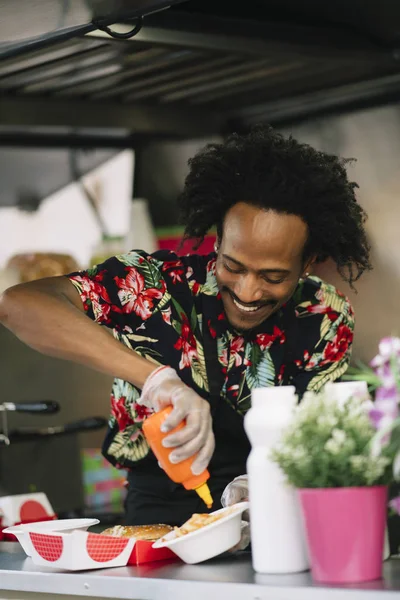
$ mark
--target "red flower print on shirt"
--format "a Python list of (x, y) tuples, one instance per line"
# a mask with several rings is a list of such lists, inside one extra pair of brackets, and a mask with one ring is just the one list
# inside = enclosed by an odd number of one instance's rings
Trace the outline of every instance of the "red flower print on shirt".
[(126, 396), (121, 396), (117, 400), (113, 394), (111, 394), (111, 413), (115, 418), (118, 424), (119, 430), (123, 431), (129, 426), (133, 424), (134, 422), (125, 404), (126, 400)]
[(285, 373), (286, 365), (284, 364), (282, 364), (279, 371), (277, 378), (277, 380), (280, 384), (283, 380), (284, 374)]
[(97, 322), (106, 324), (110, 322), (110, 316), (111, 306), (108, 304), (102, 304), (93, 302), (93, 310), (96, 317)]
[(236, 398), (238, 396), (239, 392), (239, 385), (237, 384), (235, 384), (227, 388), (227, 392), (231, 394), (232, 396)]
[(201, 290), (201, 284), (193, 280), (189, 282), (189, 286), (194, 296), (197, 296)]
[(181, 336), (174, 345), (174, 348), (182, 351), (181, 359), (179, 365), (180, 369), (191, 366), (191, 362), (193, 358), (197, 359), (198, 357), (197, 349), (196, 344), (196, 340), (190, 327), (188, 320), (186, 316), (182, 314), (182, 325)]
[(216, 331), (213, 327), (211, 323), (211, 320), (208, 320), (208, 327), (210, 334), (213, 339), (216, 339), (217, 335)]
[(146, 418), (152, 414), (152, 410), (145, 406), (139, 404), (135, 402), (132, 409), (133, 419), (135, 423), (139, 423), (143, 422)]
[(167, 261), (163, 263), (162, 270), (164, 272), (168, 270), (174, 284), (178, 282), (182, 283), (183, 281), (182, 277), (184, 277), (185, 273), (184, 267), (182, 262), (179, 260), (177, 261)]
[(312, 304), (308, 306), (307, 305), (306, 311), (307, 313), (312, 314), (327, 314), (328, 318), (332, 321), (336, 320), (337, 316), (337, 313), (332, 310), (329, 306), (326, 306), (322, 304)]
[(165, 282), (161, 280), (162, 287), (160, 289), (156, 288), (145, 288), (145, 278), (134, 268), (126, 268), (128, 273), (125, 279), (117, 277), (114, 278), (118, 288), (118, 294), (124, 313), (129, 313), (133, 312), (144, 320), (148, 319), (151, 315), (154, 304), (154, 299), (162, 299), (165, 289)]
[(186, 277), (188, 281), (189, 287), (194, 296), (197, 296), (201, 290), (202, 287), (201, 284), (196, 281), (193, 276), (194, 276), (194, 272), (192, 267), (188, 266), (186, 269)]
[[(234, 359), (234, 365), (237, 367), (243, 364), (243, 356), (239, 353), (244, 352), (244, 338), (240, 336), (233, 339), (230, 345), (230, 357)], [(224, 349), (221, 354), (221, 361), (224, 365), (228, 365), (228, 349)]]
[(324, 349), (323, 354), (323, 364), (335, 362), (339, 362), (346, 354), (353, 339), (353, 334), (351, 330), (347, 325), (342, 324), (338, 327), (335, 339), (327, 343)]
[(275, 340), (279, 338), (281, 344), (286, 341), (286, 337), (284, 331), (280, 330), (277, 326), (274, 326), (273, 333), (271, 334), (256, 334), (256, 342), (262, 351), (269, 349), (271, 345), (275, 342)]
[[(92, 308), (95, 318), (97, 322), (107, 324), (110, 319), (111, 302), (107, 290), (102, 284), (103, 276), (103, 272), (99, 272), (92, 278), (76, 275), (71, 277), (71, 281), (76, 281), (80, 286), (80, 294), (86, 311)], [(117, 311), (117, 307), (112, 308)]]
[(171, 316), (172, 310), (171, 312), (171, 307), (169, 307), (166, 309), (161, 310), (163, 321), (169, 325), (171, 325)]
[(216, 269), (216, 259), (214, 258), (207, 263), (207, 272), (212, 274), (215, 275)]

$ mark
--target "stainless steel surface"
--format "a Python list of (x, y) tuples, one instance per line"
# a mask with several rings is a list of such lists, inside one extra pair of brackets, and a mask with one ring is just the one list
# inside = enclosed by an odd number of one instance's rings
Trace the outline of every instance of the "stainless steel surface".
[(129, 567), (82, 572), (73, 574), (35, 567), (31, 560), (26, 558), (19, 545), (7, 542), (0, 544), (0, 590), (28, 591), (44, 594), (58, 593), (96, 598), (132, 598), (143, 600), (203, 600), (206, 598), (224, 600), (314, 600), (328, 598), (334, 600), (356, 600), (371, 597), (375, 600), (387, 599), (400, 593), (400, 562), (394, 559), (384, 564), (384, 580), (348, 586), (331, 586), (314, 584), (308, 572), (291, 575), (264, 576), (254, 573), (249, 553), (217, 559), (198, 565), (188, 565), (178, 562), (168, 562), (150, 563), (135, 567)]

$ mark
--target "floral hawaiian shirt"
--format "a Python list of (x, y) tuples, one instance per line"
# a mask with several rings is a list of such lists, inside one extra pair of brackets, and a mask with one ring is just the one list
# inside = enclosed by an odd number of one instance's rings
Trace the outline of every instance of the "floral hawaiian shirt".
[[(120, 342), (156, 364), (167, 364), (176, 369), (183, 381), (205, 399), (210, 395), (204, 351), (204, 327), (215, 341), (222, 384), (220, 402), (226, 403), (238, 414), (243, 416), (250, 407), (252, 388), (292, 383), (301, 397), (305, 390), (318, 390), (327, 382), (339, 378), (348, 366), (353, 336), (354, 318), (350, 302), (332, 286), (313, 276), (301, 281), (290, 301), (255, 330), (245, 336), (233, 330), (226, 319), (215, 276), (215, 253), (207, 256), (191, 255), (180, 257), (170, 251), (160, 251), (150, 255), (142, 251), (134, 251), (109, 259), (101, 265), (68, 276), (80, 294), (87, 315), (101, 325), (108, 327)], [(112, 390), (109, 429), (103, 450), (108, 459), (118, 467), (132, 468), (149, 454), (149, 448), (142, 432), (142, 424), (151, 411), (137, 403), (141, 392), (129, 382), (115, 379)], [(293, 335), (286, 316), (291, 312), (296, 326), (295, 342), (290, 355), (285, 354), (285, 349)], [(291, 376), (285, 380), (285, 371), (290, 368)]]

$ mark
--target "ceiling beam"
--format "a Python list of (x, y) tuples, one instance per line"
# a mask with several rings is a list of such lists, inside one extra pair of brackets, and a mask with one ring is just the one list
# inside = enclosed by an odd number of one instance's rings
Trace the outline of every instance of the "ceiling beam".
[[(250, 19), (241, 19), (223, 18), (200, 14), (188, 14), (181, 11), (170, 10), (145, 17), (142, 30), (125, 43), (142, 42), (180, 46), (226, 52), (232, 52), (248, 55), (268, 56), (285, 53), (291, 56), (295, 53), (297, 57), (313, 57), (365, 62), (370, 60), (391, 59), (395, 60), (391, 49), (381, 47), (362, 35), (339, 27), (313, 27), (290, 23), (258, 22)], [(86, 35), (111, 40), (105, 32), (95, 30)], [(119, 23), (111, 27), (115, 30), (121, 32), (127, 31), (130, 26)]]
[(82, 133), (78, 130), (58, 132), (41, 131), (33, 128), (28, 128), (23, 132), (6, 128), (4, 131), (0, 126), (0, 147), (35, 148), (59, 148), (63, 149), (68, 148), (72, 149), (95, 148), (117, 149), (136, 148), (139, 144), (142, 145), (146, 140), (139, 136), (133, 136), (128, 133), (119, 135), (103, 133)]
[(177, 137), (184, 138), (200, 137), (220, 132), (225, 119), (220, 115), (207, 111), (186, 108), (166, 106), (124, 105), (110, 103), (63, 100), (51, 98), (38, 98), (33, 96), (17, 97), (0, 97), (0, 125), (14, 126), (79, 127), (87, 129), (96, 128), (125, 128), (134, 134)]
[(323, 90), (316, 91), (305, 94), (300, 94), (256, 105), (236, 111), (232, 111), (226, 115), (231, 127), (243, 127), (247, 129), (258, 122), (269, 122), (277, 125), (294, 122), (307, 118), (327, 114), (341, 113), (358, 109), (369, 108), (386, 104), (400, 102), (400, 72), (382, 77), (370, 79), (333, 87), (326, 86)]

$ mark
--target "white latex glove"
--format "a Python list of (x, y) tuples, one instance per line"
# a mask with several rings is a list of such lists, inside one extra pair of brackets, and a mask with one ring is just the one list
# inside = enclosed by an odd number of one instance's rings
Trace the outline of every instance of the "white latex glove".
[[(221, 497), (221, 503), (223, 507), (227, 507), (240, 502), (248, 501), (248, 475), (242, 475), (237, 477), (231, 482), (225, 488)], [(249, 521), (248, 511), (243, 512), (243, 520)]]
[(178, 463), (192, 456), (197, 454), (191, 468), (194, 475), (201, 474), (208, 466), (215, 448), (215, 444), (209, 403), (181, 381), (175, 370), (169, 367), (159, 367), (146, 380), (138, 403), (153, 409), (157, 412), (168, 406), (173, 405), (173, 410), (162, 425), (162, 431), (167, 432), (172, 430), (185, 420), (187, 424), (183, 429), (164, 438), (163, 445), (174, 449), (169, 456), (171, 463)]
[(232, 548), (231, 547), (230, 553), (233, 553), (238, 551), (245, 550), (249, 545), (251, 541), (250, 528), (250, 523), (246, 521), (242, 520), (241, 523), (241, 536), (240, 540), (237, 545)]
[[(221, 497), (221, 503), (223, 507), (227, 507), (243, 501), (248, 501), (248, 475), (243, 475), (237, 477), (227, 485)], [(241, 527), (241, 538), (239, 542), (230, 552), (234, 552), (245, 549), (250, 543), (250, 530), (249, 515), (248, 511), (245, 511), (242, 516)]]

